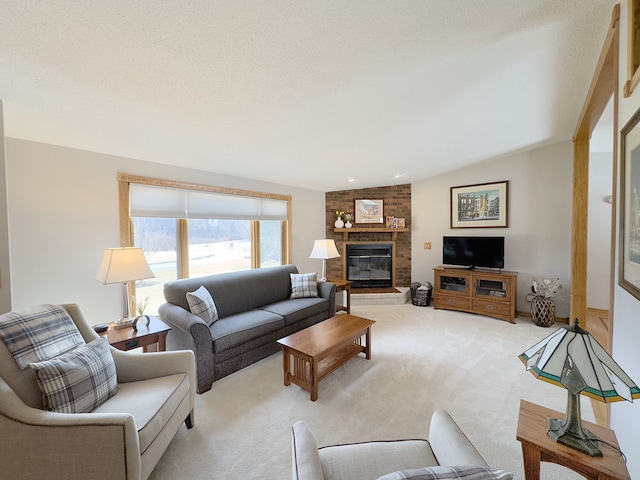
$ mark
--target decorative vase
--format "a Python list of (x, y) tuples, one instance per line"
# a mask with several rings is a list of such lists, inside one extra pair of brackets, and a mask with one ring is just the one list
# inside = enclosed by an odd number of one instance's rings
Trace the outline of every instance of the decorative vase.
[(352, 223), (349, 221), (347, 221), (344, 226), (346, 227), (344, 228), (350, 228), (352, 227)]
[(138, 325), (142, 324), (143, 320), (145, 320), (146, 327), (148, 328), (150, 324), (150, 316), (145, 314), (143, 314), (136, 317), (133, 322), (133, 330), (136, 331), (138, 330)]
[(555, 323), (555, 302), (550, 298), (542, 296), (534, 296), (531, 302), (531, 316), (532, 320), (537, 326), (548, 327)]
[(335, 228), (342, 228), (344, 227), (344, 223), (342, 219), (341, 218), (337, 218), (334, 224)]

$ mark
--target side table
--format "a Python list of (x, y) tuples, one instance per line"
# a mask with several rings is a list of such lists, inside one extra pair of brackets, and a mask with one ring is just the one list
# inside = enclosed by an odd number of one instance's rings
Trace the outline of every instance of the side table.
[(336, 285), (336, 293), (342, 292), (346, 292), (346, 305), (338, 304), (336, 301), (336, 312), (340, 311), (344, 311), (348, 314), (350, 314), (350, 301), (351, 289), (352, 281), (344, 280), (338, 280), (328, 279), (328, 281)]
[(148, 345), (157, 344), (157, 351), (166, 351), (166, 338), (170, 328), (156, 317), (150, 315), (150, 323), (148, 328), (144, 321), (138, 324), (138, 330), (136, 331), (131, 327), (117, 329), (114, 324), (110, 325), (108, 330), (100, 335), (107, 335), (110, 345), (118, 349), (126, 351), (140, 347), (143, 347), (144, 352), (148, 352)]
[[(556, 442), (547, 435), (547, 422), (549, 418), (563, 418), (564, 414), (526, 401), (521, 399), (516, 439), (521, 442), (523, 455), (525, 476), (526, 480), (540, 480), (540, 463), (544, 461), (559, 464), (576, 472), (590, 480), (631, 480), (623, 458), (618, 451), (601, 442), (602, 457), (592, 457), (579, 451)], [(585, 427), (605, 442), (619, 448), (615, 433), (606, 427), (583, 421)]]

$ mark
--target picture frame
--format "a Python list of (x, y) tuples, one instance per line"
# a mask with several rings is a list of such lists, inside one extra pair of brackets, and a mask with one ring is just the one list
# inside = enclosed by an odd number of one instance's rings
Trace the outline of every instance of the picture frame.
[(620, 286), (640, 301), (640, 232), (638, 228), (640, 224), (640, 206), (636, 192), (640, 191), (640, 108), (621, 130), (620, 157), (620, 190), (619, 217), (620, 227), (618, 269), (618, 282)]
[(508, 228), (508, 181), (497, 182), (451, 187), (450, 192), (450, 210), (451, 228)]
[(385, 220), (383, 213), (383, 200), (357, 199), (355, 201), (355, 224), (372, 223), (382, 224)]
[(640, 0), (628, 0), (628, 10), (627, 55), (627, 80), (624, 85), (623, 90), (623, 94), (625, 98), (630, 96), (640, 81)]

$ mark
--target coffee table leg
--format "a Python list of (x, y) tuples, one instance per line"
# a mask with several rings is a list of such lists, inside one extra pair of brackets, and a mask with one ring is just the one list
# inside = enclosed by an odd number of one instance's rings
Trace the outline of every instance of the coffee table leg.
[(311, 401), (316, 401), (318, 398), (318, 386), (319, 382), (318, 377), (318, 364), (316, 360), (312, 358), (311, 363), (311, 398), (310, 396)]
[(290, 367), (290, 353), (286, 347), (283, 347), (283, 359), (284, 381), (284, 385), (289, 387), (290, 383), (289, 377)]
[(371, 327), (368, 327), (366, 331), (366, 350), (365, 348), (366, 359), (371, 359)]

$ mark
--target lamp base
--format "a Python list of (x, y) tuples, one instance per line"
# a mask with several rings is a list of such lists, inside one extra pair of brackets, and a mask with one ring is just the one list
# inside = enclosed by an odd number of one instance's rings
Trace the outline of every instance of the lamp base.
[(567, 421), (566, 417), (563, 419), (548, 419), (548, 435), (557, 442), (561, 444), (579, 451), (593, 457), (602, 457), (603, 455), (599, 447), (599, 438), (588, 430), (579, 425), (577, 429), (571, 427), (572, 423)]

